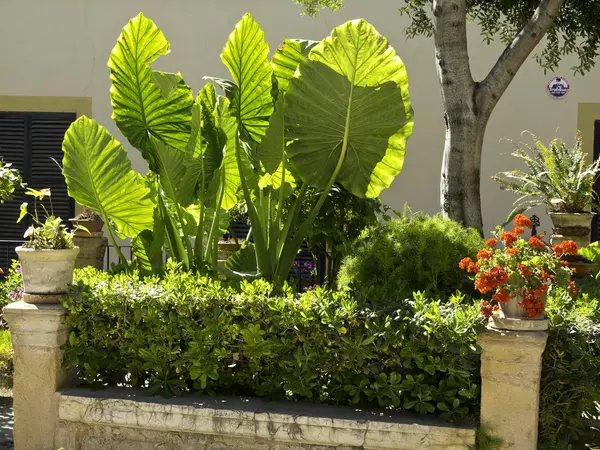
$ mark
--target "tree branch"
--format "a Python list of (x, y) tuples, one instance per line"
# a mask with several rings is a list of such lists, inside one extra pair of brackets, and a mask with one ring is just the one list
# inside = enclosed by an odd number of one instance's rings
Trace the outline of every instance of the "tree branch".
[(565, 0), (541, 0), (529, 22), (520, 30), (506, 48), (484, 80), (479, 86), (476, 100), (478, 108), (489, 115), (508, 87), (520, 68), (554, 23)]
[(472, 102), (472, 92), (474, 84), (470, 67), (467, 43), (466, 14), (466, 0), (434, 0), (433, 4), (435, 48), (438, 74), (441, 86), (443, 100), (447, 114), (451, 116), (458, 110), (464, 111), (465, 102)]

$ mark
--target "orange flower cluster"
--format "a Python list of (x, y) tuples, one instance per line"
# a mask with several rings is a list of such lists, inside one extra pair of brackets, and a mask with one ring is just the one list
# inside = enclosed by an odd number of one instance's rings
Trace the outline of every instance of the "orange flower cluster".
[(481, 304), (481, 309), (480, 314), (487, 318), (490, 318), (493, 314), (493, 312), (498, 310), (499, 309), (498, 305), (493, 305), (488, 301), (483, 301)]
[(518, 235), (512, 232), (502, 232), (499, 237), (503, 240), (506, 247), (509, 248), (519, 239)]
[(527, 227), (532, 230), (533, 225), (532, 221), (524, 215), (522, 214), (517, 214), (514, 219), (514, 224), (520, 226)]
[(569, 255), (573, 255), (573, 256), (577, 255), (578, 251), (578, 247), (575, 242), (570, 240), (566, 240), (559, 244), (553, 246), (554, 251), (557, 256)]
[(523, 227), (519, 227), (515, 226), (517, 227), (513, 227), (512, 232), (518, 235), (523, 234), (524, 234), (525, 230)]
[(515, 256), (519, 253), (519, 250), (517, 248), (513, 247), (506, 249), (506, 254), (512, 255)]
[(529, 245), (533, 248), (541, 250), (545, 248), (546, 244), (541, 239), (536, 236), (532, 236), (529, 240)]
[(494, 252), (492, 249), (487, 248), (480, 250), (477, 254), (477, 259), (480, 260), (493, 258), (492, 257), (494, 253)]
[(527, 267), (527, 266), (523, 264), (519, 264), (518, 267), (519, 271), (523, 277), (531, 277), (533, 274), (532, 270)]
[(496, 247), (496, 246), (498, 242), (496, 239), (492, 238), (486, 240), (485, 245), (489, 247)]
[(499, 303), (504, 303), (509, 301), (510, 299), (510, 292), (504, 289), (499, 289), (492, 297), (493, 300)]
[(527, 312), (528, 317), (533, 318), (537, 318), (541, 316), (544, 312), (544, 306), (543, 297), (547, 290), (547, 285), (542, 285), (537, 288), (533, 289), (526, 289), (523, 300), (523, 301), (518, 304)]
[(469, 257), (467, 257), (462, 259), (459, 263), (459, 267), (461, 270), (465, 270), (470, 273), (477, 273), (479, 272), (479, 268), (475, 262)]
[(478, 277), (475, 282), (475, 288), (481, 293), (486, 293), (491, 291), (508, 282), (509, 278), (508, 274), (505, 270), (498, 266), (494, 266), (489, 272), (480, 273)]

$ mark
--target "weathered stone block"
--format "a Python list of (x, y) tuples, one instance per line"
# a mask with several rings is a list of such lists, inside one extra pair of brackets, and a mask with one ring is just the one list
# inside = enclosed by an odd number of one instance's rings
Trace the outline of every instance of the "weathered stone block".
[(156, 449), (173, 450), (345, 450), (356, 449), (439, 450), (443, 449), (458, 450), (473, 448), (475, 444), (475, 432), (473, 428), (454, 427), (435, 419), (386, 411), (372, 412), (345, 407), (336, 407), (298, 402), (268, 402), (258, 399), (225, 397), (215, 398), (188, 397), (171, 400), (145, 396), (143, 392), (130, 389), (112, 389), (97, 393), (74, 388), (60, 393), (59, 421), (56, 445), (66, 450), (115, 449), (142, 450)]

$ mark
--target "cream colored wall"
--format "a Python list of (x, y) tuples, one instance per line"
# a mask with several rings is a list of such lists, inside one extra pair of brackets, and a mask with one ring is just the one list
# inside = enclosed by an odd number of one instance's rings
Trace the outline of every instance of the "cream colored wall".
[[(299, 16), (300, 8), (290, 0), (15, 0), (3, 0), (0, 9), (0, 51), (2, 66), (0, 73), (0, 96), (55, 96), (88, 97), (92, 99), (93, 117), (122, 139), (110, 117), (109, 89), (110, 83), (106, 61), (123, 25), (141, 10), (156, 21), (172, 44), (172, 53), (155, 64), (158, 69), (182, 72), (187, 82), (196, 90), (201, 89), (203, 75), (228, 76), (218, 57), (228, 35), (244, 13), (250, 10), (265, 29), (272, 49), (285, 37), (322, 38), (335, 26), (348, 19), (364, 17), (376, 26), (390, 41), (404, 60), (409, 72), (411, 92), (416, 115), (415, 131), (409, 142), (404, 170), (382, 199), (398, 209), (407, 201), (413, 208), (432, 213), (438, 211), (438, 187), (444, 137), (443, 113), (434, 63), (432, 40), (425, 38), (407, 40), (403, 31), (406, 23), (396, 11), (402, 0), (376, 0), (365, 6), (364, 0), (346, 0), (347, 7), (340, 12), (323, 14), (317, 19)], [(556, 73), (570, 79), (573, 88), (565, 100), (555, 101), (546, 96), (545, 86), (553, 74), (546, 74), (532, 60), (527, 62), (497, 107), (487, 131), (482, 170), (482, 187), (485, 227), (489, 230), (507, 215), (513, 199), (512, 195), (500, 192), (490, 176), (500, 170), (514, 168), (510, 143), (499, 141), (503, 138), (519, 139), (522, 130), (530, 130), (544, 138), (552, 138), (560, 126), (560, 135), (570, 138), (577, 130), (578, 103), (600, 103), (600, 92), (597, 86), (600, 72), (596, 70), (584, 78), (572, 76), (569, 61)], [(481, 78), (502, 49), (498, 46), (488, 47), (482, 44), (474, 27), (471, 34), (471, 56), (475, 76)], [(144, 164), (136, 150), (130, 150), (134, 168), (144, 171)], [(579, 126), (590, 128), (589, 120)]]

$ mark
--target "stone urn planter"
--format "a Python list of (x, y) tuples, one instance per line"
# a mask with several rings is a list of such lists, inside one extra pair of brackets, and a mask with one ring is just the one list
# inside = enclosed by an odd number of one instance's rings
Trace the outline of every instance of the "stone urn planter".
[[(99, 233), (103, 230), (104, 223), (101, 216), (95, 213), (87, 208), (85, 208), (83, 212), (74, 218), (69, 220), (75, 225), (78, 225), (88, 230), (91, 234), (95, 233)], [(77, 230), (75, 235), (80, 236), (87, 235), (86, 230)]]
[(74, 242), (81, 250), (76, 260), (75, 268), (82, 268), (90, 266), (94, 267), (99, 270), (103, 269), (106, 251), (108, 244), (108, 239), (104, 236), (103, 229), (104, 223), (101, 216), (86, 208), (81, 214), (70, 220), (76, 227), (83, 227), (75, 230)]
[(76, 258), (80, 251), (78, 247), (67, 249), (56, 250), (44, 249), (35, 249), (23, 247), (17, 247), (16, 250), (20, 260), (25, 294), (36, 295), (56, 295), (63, 294), (68, 292), (68, 285), (72, 283)]
[(585, 247), (590, 244), (591, 236), (591, 222), (594, 214), (589, 212), (577, 213), (566, 213), (548, 212), (553, 224), (553, 234), (551, 238), (551, 243), (555, 245), (567, 240), (571, 240), (575, 242), (579, 248)]

